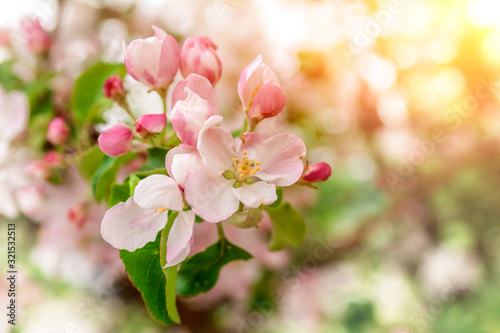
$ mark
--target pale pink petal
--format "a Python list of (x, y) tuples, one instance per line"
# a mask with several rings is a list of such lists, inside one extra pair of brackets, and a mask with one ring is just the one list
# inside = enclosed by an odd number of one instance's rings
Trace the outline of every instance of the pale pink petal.
[(132, 252), (150, 242), (155, 240), (159, 231), (163, 229), (168, 221), (168, 216), (167, 212), (159, 213), (154, 213), (153, 210), (145, 210), (136, 204), (132, 196), (125, 202), (121, 202), (109, 209), (106, 213), (102, 221), (101, 228), (101, 233), (103, 238), (114, 247), (120, 249), (124, 249)]
[(152, 29), (153, 29), (155, 33), (154, 37), (155, 36), (158, 40), (163, 41), (168, 35), (164, 30), (154, 25), (152, 25)]
[(215, 90), (210, 82), (205, 77), (195, 74), (189, 74), (186, 79), (178, 82), (174, 89), (172, 93), (172, 109), (178, 101), (185, 100), (188, 96), (188, 91), (190, 91), (185, 88), (188, 88), (198, 95), (203, 99), (209, 102), (214, 105), (217, 111), (218, 105), (218, 99)]
[(184, 144), (181, 145), (172, 149), (167, 153), (166, 158), (166, 166), (168, 174), (174, 179), (181, 188), (183, 188), (186, 180), (192, 172), (200, 168), (205, 166), (202, 159), (195, 147)]
[(239, 200), (246, 206), (252, 208), (256, 208), (262, 205), (268, 205), (272, 203), (277, 200), (276, 187), (274, 184), (270, 184), (263, 181), (260, 181), (250, 185), (244, 183), (241, 187), (235, 189), (236, 195)]
[(133, 40), (125, 50), (125, 64), (128, 72), (133, 78), (151, 88), (157, 88), (157, 82), (156, 82), (162, 47), (162, 42), (155, 37), (149, 37), (151, 38)]
[(220, 175), (220, 174), (232, 167), (232, 159), (234, 156), (234, 152), (232, 148), (233, 138), (230, 132), (225, 129), (219, 127), (215, 127), (218, 122), (222, 121), (222, 117), (218, 116), (211, 116), (205, 123), (200, 133), (197, 148), (203, 159), (204, 163), (216, 173)]
[(252, 104), (248, 113), (248, 118), (266, 118), (273, 117), (280, 113), (284, 107), (286, 103), (286, 96), (281, 88), (271, 83), (265, 83), (260, 89), (253, 99)]
[(157, 78), (157, 85), (161, 87), (167, 87), (171, 83), (177, 72), (179, 67), (179, 63), (180, 53), (179, 46), (176, 40), (170, 35), (166, 35), (163, 40), (161, 48), (161, 53), (159, 59)]
[(303, 170), (303, 163), (302, 159), (306, 154), (306, 149), (305, 145), (301, 139), (293, 134), (282, 133), (273, 136), (262, 143), (259, 148), (255, 160), (261, 162), (260, 169), (255, 176), (279, 186), (287, 186), (293, 184), (301, 177)]
[(185, 184), (185, 197), (187, 202), (196, 214), (206, 221), (211, 222), (218, 222), (226, 219), (232, 215), (239, 208), (239, 202), (235, 195), (233, 186), (234, 180), (227, 180), (223, 177), (215, 174), (206, 168), (198, 170), (190, 175)]
[(199, 134), (206, 120), (213, 115), (217, 114), (217, 110), (213, 104), (203, 99), (189, 88), (185, 88), (188, 94), (186, 100), (178, 101), (173, 108), (169, 116), (171, 122), (176, 133), (181, 141), (190, 145), (195, 146), (197, 145)]
[(193, 237), (195, 217), (194, 211), (181, 211), (175, 220), (169, 233), (167, 241), (166, 262), (167, 262), (166, 267), (174, 266), (183, 261), (189, 254), (191, 246), (190, 242)]
[(12, 91), (7, 93), (2, 89), (0, 89), (0, 138), (10, 141), (23, 132), (27, 126), (29, 115), (29, 104), (27, 96), (23, 93), (19, 91)]
[(135, 189), (134, 196), (135, 202), (141, 207), (147, 209), (158, 209), (162, 208), (180, 211), (184, 208), (184, 205), (181, 191), (175, 181), (169, 177), (164, 175), (155, 174), (147, 177), (139, 182)]
[(245, 132), (242, 136), (234, 139), (233, 145), (233, 149), (237, 154), (236, 158), (241, 158), (243, 154), (242, 155), (243, 150), (247, 152), (247, 157), (250, 159), (254, 159), (257, 151), (260, 145), (264, 140), (263, 136), (256, 132)]

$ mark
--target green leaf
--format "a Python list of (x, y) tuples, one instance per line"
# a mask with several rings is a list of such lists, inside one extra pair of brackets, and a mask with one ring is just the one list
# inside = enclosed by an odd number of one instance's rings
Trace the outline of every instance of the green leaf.
[(194, 296), (209, 291), (216, 284), (221, 268), (228, 263), (235, 260), (247, 260), (252, 258), (251, 254), (229, 242), (226, 238), (212, 245), (205, 250), (189, 258), (181, 264), (181, 268), (178, 273), (177, 286), (177, 293), (182, 296)]
[(281, 187), (278, 187), (277, 190), (277, 197), (278, 197), (276, 201), (267, 207), (273, 207), (273, 208), (277, 207), (281, 204), (283, 195), (283, 191)]
[(133, 252), (125, 250), (120, 250), (120, 255), (130, 279), (133, 284), (140, 292), (150, 315), (157, 321), (165, 325), (170, 325), (174, 323), (168, 314), (166, 300), (166, 279), (160, 263), (160, 252), (161, 232), (159, 232), (155, 242), (149, 242), (144, 247)]
[(74, 86), (70, 104), (71, 109), (74, 113), (75, 123), (80, 124), (85, 120), (89, 121), (100, 115), (100, 113), (112, 104), (112, 102), (104, 97), (103, 92), (103, 86), (106, 79), (115, 74), (119, 75), (123, 77), (126, 72), (125, 66), (122, 64), (114, 64), (98, 62), (86, 70), (76, 81)]
[(133, 196), (135, 191), (135, 188), (140, 180), (140, 179), (136, 174), (132, 174), (129, 178), (129, 192), (130, 196)]
[(127, 201), (130, 196), (130, 188), (128, 182), (126, 182), (123, 184), (112, 183), (110, 193), (107, 203), (108, 207), (111, 207), (115, 205), (120, 202), (124, 202)]
[(165, 158), (168, 151), (169, 150), (157, 147), (153, 147), (148, 149), (148, 156), (145, 164), (138, 171), (140, 172), (145, 171), (149, 171), (162, 168), (165, 169)]
[(97, 171), (94, 175), (92, 184), (93, 184), (94, 197), (98, 201), (105, 200), (109, 197), (111, 184), (115, 181), (117, 173), (122, 166), (127, 163), (133, 160), (137, 157), (137, 153), (128, 153), (119, 157), (113, 158), (106, 156), (103, 161), (103, 162)]
[(16, 60), (12, 59), (0, 63), (0, 85), (2, 85), (6, 91), (9, 91), (14, 89), (18, 89), (22, 86), (22, 82), (18, 77), (13, 74), (12, 68)]
[(78, 169), (82, 177), (89, 183), (101, 164), (105, 156), (101, 151), (97, 145), (96, 145), (85, 153), (82, 157), (78, 163)]
[(273, 227), (273, 232), (269, 249), (272, 251), (276, 251), (281, 250), (290, 245), (295, 246), (299, 245), (304, 240), (306, 233), (306, 225), (305, 221), (299, 213), (287, 202), (285, 202), (274, 208), (266, 205), (264, 208), (270, 216)]

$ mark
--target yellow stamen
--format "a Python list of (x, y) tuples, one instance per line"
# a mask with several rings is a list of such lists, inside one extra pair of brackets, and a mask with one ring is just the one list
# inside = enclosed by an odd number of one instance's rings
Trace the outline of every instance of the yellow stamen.
[(160, 209), (156, 209), (155, 208), (154, 213), (161, 213), (169, 209), (167, 208), (158, 208)]
[(258, 166), (262, 164), (261, 163), (257, 161), (255, 164)]
[(243, 155), (246, 155), (247, 153), (248, 152), (244, 150), (243, 153)]

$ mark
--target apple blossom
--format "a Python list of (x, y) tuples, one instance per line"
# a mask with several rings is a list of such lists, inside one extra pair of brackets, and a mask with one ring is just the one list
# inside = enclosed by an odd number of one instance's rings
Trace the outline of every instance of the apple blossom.
[(21, 34), (26, 40), (29, 49), (35, 53), (43, 53), (47, 51), (51, 46), (53, 42), (52, 38), (48, 32), (43, 28), (37, 18), (33, 19), (25, 18), (21, 23)]
[(132, 41), (128, 46), (124, 47), (124, 53), (125, 63), (128, 73), (135, 79), (152, 89), (167, 89), (178, 71), (179, 65), (179, 47), (177, 41), (160, 28), (153, 26), (153, 30), (155, 31), (155, 35), (146, 39), (137, 39)]
[(194, 38), (187, 38), (184, 43), (180, 55), (180, 70), (183, 76), (186, 77), (190, 74), (193, 73), (203, 76), (209, 80), (212, 85), (215, 85), (220, 79), (222, 72), (222, 65), (220, 60), (216, 53), (217, 47), (208, 37), (198, 37)]
[(173, 92), (174, 98), (172, 110), (168, 116), (176, 133), (181, 141), (190, 145), (196, 146), (199, 133), (205, 121), (210, 117), (218, 114), (217, 104), (217, 100), (214, 88), (210, 84), (207, 79), (192, 73), (187, 79), (178, 83)]
[(65, 120), (60, 117), (56, 117), (49, 122), (46, 137), (48, 142), (56, 146), (66, 143), (69, 138), (70, 132)]
[(310, 165), (308, 161), (301, 179), (307, 182), (313, 183), (317, 182), (326, 181), (330, 177), (331, 173), (331, 169), (330, 165), (324, 162), (315, 163)]
[(248, 112), (248, 117), (260, 120), (264, 118), (274, 117), (281, 112), (285, 105), (286, 101), (286, 96), (281, 87), (278, 78), (272, 69), (262, 61), (262, 55), (259, 55), (254, 61), (245, 67), (240, 76), (238, 83), (238, 94), (242, 103), (242, 107), (243, 111)]
[(144, 138), (162, 132), (166, 125), (166, 114), (150, 114), (142, 116), (136, 120), (136, 124), (135, 128), (137, 133), (141, 135)]
[(168, 210), (178, 211), (178, 215), (174, 221), (167, 240), (166, 267), (177, 265), (186, 258), (189, 253), (193, 240), (193, 232), (195, 217), (194, 211), (183, 211), (184, 205), (182, 193), (177, 183), (171, 177), (155, 174), (140, 181), (135, 189), (134, 195), (125, 202), (121, 202), (109, 209), (104, 216), (101, 227), (101, 232), (104, 239), (114, 247), (132, 252), (139, 248), (156, 239), (157, 233), (165, 227), (168, 221)]
[(119, 156), (124, 154), (131, 150), (132, 146), (133, 137), (132, 132), (128, 126), (119, 123), (114, 125), (110, 128), (106, 130), (101, 133), (98, 139), (98, 145), (101, 151), (105, 154), (109, 156)]
[(216, 126), (223, 118), (219, 116), (212, 116), (205, 124), (200, 133), (197, 149), (206, 167), (195, 170), (190, 174), (185, 183), (185, 192), (186, 200), (196, 214), (207, 221), (218, 222), (228, 218), (238, 210), (239, 202), (250, 208), (256, 208), (262, 205), (269, 205), (277, 199), (276, 186), (289, 186), (296, 182), (303, 173), (303, 159), (306, 153), (306, 148), (302, 140), (295, 135), (282, 133), (269, 138), (265, 140), (259, 133), (249, 132), (245, 133), (240, 137), (234, 139), (229, 131)]

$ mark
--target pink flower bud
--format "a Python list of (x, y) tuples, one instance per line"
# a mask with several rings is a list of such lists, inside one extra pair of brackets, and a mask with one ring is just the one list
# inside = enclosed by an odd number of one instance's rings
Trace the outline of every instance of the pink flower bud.
[(182, 46), (180, 64), (180, 68), (182, 75), (186, 78), (189, 74), (194, 73), (206, 77), (214, 86), (219, 80), (222, 73), (222, 65), (220, 60), (216, 53), (217, 47), (208, 37), (198, 37), (194, 38), (187, 38)]
[(144, 138), (162, 132), (166, 125), (166, 114), (151, 114), (142, 116), (136, 120), (136, 124), (135, 128), (137, 132)]
[(68, 219), (72, 222), (79, 228), (83, 227), (84, 224), (88, 218), (88, 204), (86, 203), (78, 203), (69, 209), (67, 215)]
[(123, 124), (115, 124), (110, 128), (106, 130), (101, 133), (98, 139), (98, 145), (101, 151), (105, 154), (109, 156), (119, 156), (124, 154), (130, 151), (132, 147), (132, 143), (133, 137), (132, 132), (129, 127)]
[(273, 117), (280, 113), (284, 107), (286, 102), (286, 96), (280, 86), (279, 80), (271, 68), (262, 61), (262, 55), (260, 55), (251, 63), (245, 67), (240, 76), (238, 83), (238, 92), (242, 105), (242, 110), (248, 112), (248, 118), (254, 118), (258, 120), (265, 118)]
[(325, 181), (330, 177), (331, 173), (331, 169), (330, 165), (324, 162), (314, 163), (316, 164), (310, 164), (307, 162), (305, 170), (302, 176), (302, 180), (312, 183), (320, 182)]
[(103, 86), (103, 90), (105, 97), (106, 97), (116, 102), (121, 102), (125, 98), (125, 94), (126, 92), (121, 78), (117, 75), (113, 75), (106, 80)]
[(49, 179), (51, 175), (51, 170), (49, 165), (43, 160), (35, 160), (26, 166), (25, 170), (27, 174), (36, 180), (44, 181)]
[(161, 29), (154, 26), (155, 35), (146, 39), (137, 39), (132, 41), (129, 46), (125, 46), (124, 53), (125, 63), (128, 73), (135, 79), (152, 89), (167, 89), (178, 71), (179, 65), (179, 47), (177, 41), (171, 36)]
[(48, 152), (44, 155), (43, 160), (44, 161), (51, 167), (58, 167), (63, 165), (64, 159), (61, 154), (55, 151), (51, 151), (49, 152)]
[(48, 126), (47, 135), (46, 134), (47, 141), (54, 145), (61, 145), (65, 143), (69, 138), (70, 131), (64, 119), (60, 117), (56, 117), (49, 122)]
[(30, 19), (28, 18), (21, 21), (21, 32), (22, 36), (26, 39), (26, 42), (31, 51), (35, 53), (43, 53), (47, 51), (51, 46), (53, 42), (52, 38), (48, 32), (42, 27), (38, 19)]

